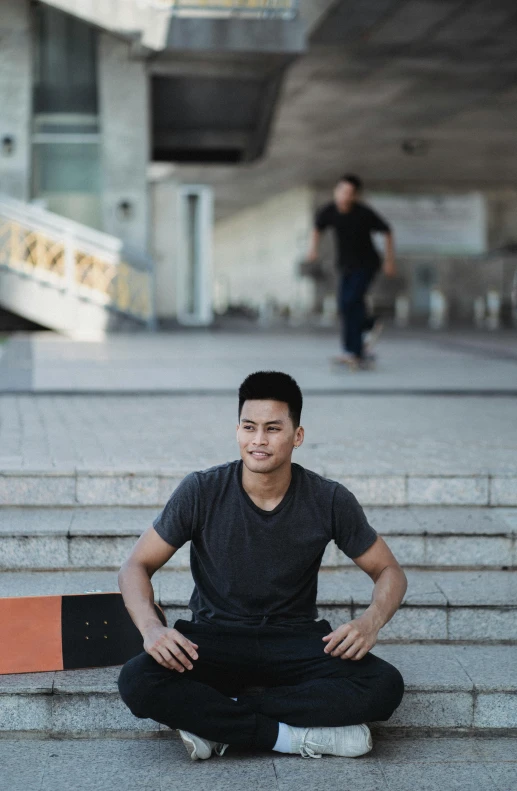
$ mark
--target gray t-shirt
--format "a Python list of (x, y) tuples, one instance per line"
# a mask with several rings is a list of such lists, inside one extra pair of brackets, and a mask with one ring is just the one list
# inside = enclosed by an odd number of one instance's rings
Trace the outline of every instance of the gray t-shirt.
[(284, 498), (274, 510), (266, 511), (258, 507), (247, 494), (242, 485), (242, 461), (238, 460), (188, 475), (174, 491), (161, 514), (154, 521), (154, 528), (165, 541), (177, 549), (191, 539), (191, 568), (195, 586), (189, 605), (195, 621), (225, 625), (296, 624), (317, 619), (316, 601), (318, 572), (325, 547), (332, 539), (351, 558), (360, 557), (378, 537), (353, 494), (341, 484), (327, 479), (296, 464), (292, 464), (292, 480)]

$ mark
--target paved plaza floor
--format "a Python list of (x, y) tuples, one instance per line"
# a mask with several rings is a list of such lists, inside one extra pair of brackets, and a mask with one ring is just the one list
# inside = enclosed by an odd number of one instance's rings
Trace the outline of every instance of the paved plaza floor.
[(333, 334), (276, 333), (180, 332), (163, 335), (114, 336), (104, 343), (74, 342), (52, 334), (13, 337), (7, 344), (0, 366), (0, 469), (118, 470), (135, 471), (202, 468), (236, 457), (235, 429), (238, 385), (250, 371), (267, 368), (288, 371), (297, 378), (305, 394), (303, 421), (307, 439), (295, 457), (300, 463), (327, 474), (514, 475), (517, 470), (517, 347), (515, 334), (465, 336), (389, 334), (378, 346), (379, 362), (375, 371), (355, 373), (329, 366), (328, 355), (336, 350)]
[(346, 368), (330, 365), (330, 358), (339, 352), (336, 333), (328, 331), (303, 332), (299, 331), (247, 331), (182, 331), (160, 334), (112, 335), (104, 341), (73, 341), (52, 333), (38, 333), (14, 336), (5, 344), (0, 364), (0, 392), (113, 392), (232, 393), (249, 371), (265, 369), (284, 370), (295, 377), (304, 391), (318, 393), (379, 392), (452, 392), (517, 393), (517, 333), (507, 331), (500, 334), (387, 332), (378, 346), (378, 361), (374, 370), (352, 373)]
[(517, 786), (517, 742), (508, 738), (455, 738), (425, 738), (375, 741), (372, 753), (359, 759), (346, 759), (327, 756), (317, 760), (275, 753), (253, 754), (229, 750), (223, 758), (192, 762), (178, 739), (142, 740), (115, 739), (93, 740), (0, 740), (0, 758), (3, 786), (11, 791), (158, 791), (299, 791), (304, 788), (308, 791), (417, 791), (513, 791)]
[[(233, 395), (177, 396), (164, 395), (126, 396), (3, 395), (0, 399), (0, 470), (17, 470), (163, 472), (205, 468), (238, 457), (235, 429), (237, 421), (237, 392)], [(306, 395), (302, 422), (306, 430), (305, 441), (294, 457), (299, 463), (327, 475), (515, 475), (517, 471), (517, 400), (511, 397), (491, 398), (487, 397), (461, 398), (446, 396), (316, 395)]]

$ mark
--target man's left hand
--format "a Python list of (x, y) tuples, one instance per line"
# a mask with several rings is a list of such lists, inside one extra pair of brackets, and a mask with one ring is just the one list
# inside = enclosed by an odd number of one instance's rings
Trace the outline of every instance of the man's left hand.
[(334, 657), (339, 657), (343, 659), (359, 660), (363, 658), (366, 654), (376, 644), (379, 629), (374, 623), (372, 618), (366, 613), (354, 620), (337, 628), (323, 639), (327, 644), (324, 651)]

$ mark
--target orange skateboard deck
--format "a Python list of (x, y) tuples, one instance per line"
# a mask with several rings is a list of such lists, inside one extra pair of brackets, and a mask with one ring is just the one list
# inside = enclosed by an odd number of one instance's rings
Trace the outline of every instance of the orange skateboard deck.
[[(123, 664), (143, 650), (143, 638), (129, 616), (120, 593), (87, 593), (74, 595), (15, 597), (0, 598), (0, 674), (22, 673), (112, 666)], [(165, 617), (161, 608), (155, 605), (158, 617), (166, 625)]]

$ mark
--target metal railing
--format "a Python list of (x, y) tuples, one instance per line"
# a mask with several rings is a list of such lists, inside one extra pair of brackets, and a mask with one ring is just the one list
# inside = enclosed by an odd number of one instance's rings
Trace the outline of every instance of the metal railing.
[(151, 276), (147, 271), (140, 271), (121, 259), (122, 242), (118, 239), (34, 206), (10, 198), (0, 197), (0, 266), (27, 278), (39, 281), (64, 292), (71, 296), (97, 304), (152, 325), (154, 319)]
[(141, 7), (165, 10), (174, 15), (213, 15), (258, 17), (291, 19), (297, 16), (299, 0), (200, 0), (196, 2), (192, 0), (136, 0)]

